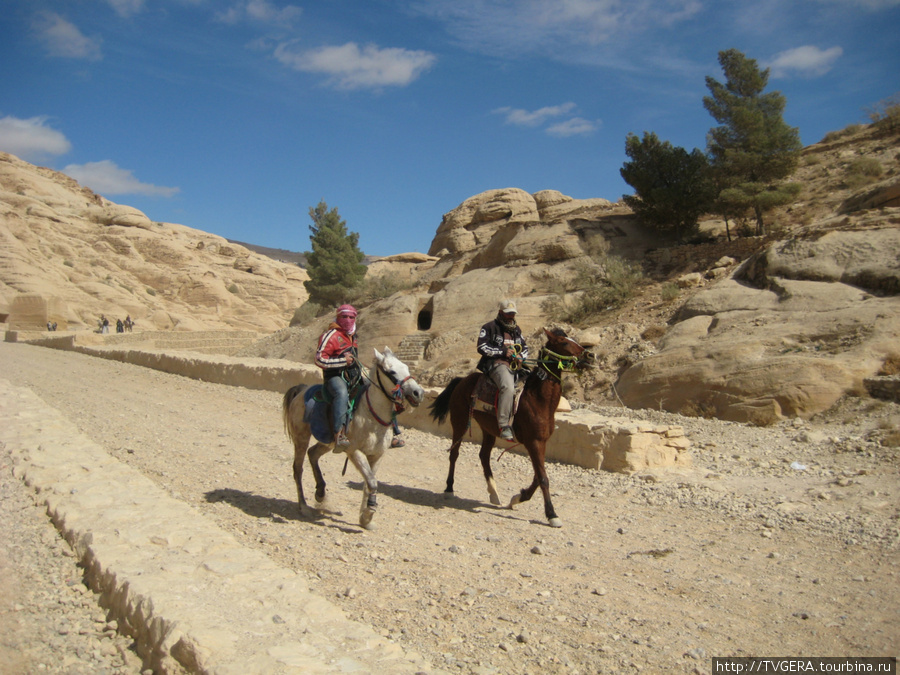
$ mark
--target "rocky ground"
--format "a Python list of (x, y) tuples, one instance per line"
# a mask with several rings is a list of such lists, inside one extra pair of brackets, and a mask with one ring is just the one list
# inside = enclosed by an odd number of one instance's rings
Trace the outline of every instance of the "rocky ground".
[[(615, 415), (682, 423), (694, 445), (692, 470), (622, 476), (551, 463), (548, 476), (563, 529), (548, 528), (539, 498), (511, 510), (490, 506), (473, 444), (463, 445), (453, 497), (443, 494), (448, 440), (407, 428), (405, 448), (391, 451), (379, 467), (380, 496), (374, 531), (356, 525), (362, 485), (352, 468), (342, 477), (343, 457), (329, 455), (322, 461), (330, 492), (328, 509), (310, 521), (298, 518), (289, 444), (282, 429), (279, 394), (203, 383), (134, 366), (19, 344), (0, 343), (0, 377), (32, 390), (115, 457), (130, 464), (250, 546), (309, 576), (316, 590), (409, 651), (420, 652), (439, 673), (709, 672), (712, 655), (896, 656), (900, 650), (900, 471), (900, 405), (868, 399), (848, 399), (819, 419), (764, 428), (616, 408)], [(72, 553), (30, 499), (27, 487), (10, 476), (9, 456), (0, 452), (0, 661), (10, 673), (137, 673), (142, 666), (82, 584)], [(505, 499), (531, 481), (530, 463), (519, 454), (494, 452), (494, 470)], [(313, 481), (306, 471), (307, 495)]]

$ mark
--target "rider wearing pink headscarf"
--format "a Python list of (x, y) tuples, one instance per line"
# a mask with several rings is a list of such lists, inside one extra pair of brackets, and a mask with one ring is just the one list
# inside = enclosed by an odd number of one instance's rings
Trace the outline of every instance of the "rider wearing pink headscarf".
[(354, 384), (360, 373), (358, 363), (358, 347), (356, 335), (356, 322), (357, 312), (349, 303), (338, 307), (335, 320), (320, 337), (315, 357), (315, 364), (323, 369), (324, 385), (332, 400), (332, 419), (336, 442), (340, 446), (350, 445), (346, 435), (346, 429), (349, 399), (348, 384)]

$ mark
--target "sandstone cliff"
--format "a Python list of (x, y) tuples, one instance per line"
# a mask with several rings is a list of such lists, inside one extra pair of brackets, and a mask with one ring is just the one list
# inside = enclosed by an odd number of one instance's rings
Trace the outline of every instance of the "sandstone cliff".
[(59, 330), (94, 329), (101, 313), (113, 321), (130, 315), (139, 329), (186, 330), (237, 328), (268, 332), (287, 326), (295, 308), (306, 300), (305, 271), (295, 265), (281, 263), (210, 234), (181, 225), (151, 222), (142, 211), (108, 201), (61, 173), (29, 164), (11, 155), (0, 152), (0, 320), (9, 322), (10, 328), (22, 330), (44, 329), (47, 321), (57, 322)]

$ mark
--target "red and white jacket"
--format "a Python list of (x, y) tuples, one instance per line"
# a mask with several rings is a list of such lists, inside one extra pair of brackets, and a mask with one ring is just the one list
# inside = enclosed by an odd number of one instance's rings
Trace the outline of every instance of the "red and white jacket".
[(338, 375), (347, 367), (346, 356), (348, 352), (353, 355), (354, 361), (358, 358), (358, 348), (356, 333), (349, 335), (342, 330), (336, 323), (331, 323), (328, 328), (320, 337), (315, 357), (315, 364), (323, 370), (325, 379)]

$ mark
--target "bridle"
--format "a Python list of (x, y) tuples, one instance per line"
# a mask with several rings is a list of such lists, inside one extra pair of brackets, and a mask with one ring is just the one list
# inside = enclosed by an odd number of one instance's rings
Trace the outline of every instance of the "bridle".
[[(387, 421), (381, 419), (373, 408), (369, 396), (370, 387), (366, 387), (365, 394), (366, 402), (369, 410), (375, 420), (384, 427), (389, 426), (394, 423), (396, 415), (404, 411), (406, 407), (404, 400), (404, 394), (402, 388), (405, 383), (413, 377), (410, 375), (398, 381), (389, 373), (383, 370), (381, 366), (376, 364), (376, 383), (379, 389), (392, 404), (392, 408), (391, 419)], [(381, 378), (382, 372), (387, 377), (394, 386), (389, 392), (385, 386)], [(367, 378), (371, 384), (374, 381), (367, 375)]]
[[(579, 364), (585, 359), (589, 357), (590, 352), (585, 350), (577, 356), (559, 354), (544, 346), (540, 351), (537, 359), (526, 359), (525, 362), (529, 364), (538, 366), (546, 373), (561, 381), (561, 374), (568, 372), (576, 372)], [(574, 344), (578, 345), (569, 338), (566, 338)]]

